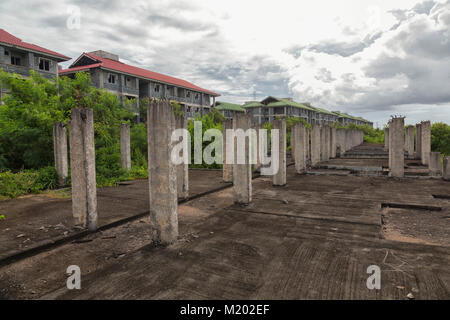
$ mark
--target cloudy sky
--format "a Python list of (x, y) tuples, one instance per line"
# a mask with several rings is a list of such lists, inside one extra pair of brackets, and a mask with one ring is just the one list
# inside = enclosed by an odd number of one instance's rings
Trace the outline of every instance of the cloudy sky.
[(407, 124), (427, 119), (450, 123), (450, 0), (417, 1), (413, 0), (339, 0), (292, 1), (208, 0), (171, 1), (71, 0), (0, 0), (0, 27), (27, 41), (52, 49), (75, 58), (84, 51), (104, 50), (119, 54), (122, 61), (148, 69), (182, 78), (221, 94), (220, 100), (240, 103), (269, 96), (291, 97), (300, 102), (309, 102), (319, 107), (347, 112), (370, 119), (381, 127), (391, 115), (405, 115)]

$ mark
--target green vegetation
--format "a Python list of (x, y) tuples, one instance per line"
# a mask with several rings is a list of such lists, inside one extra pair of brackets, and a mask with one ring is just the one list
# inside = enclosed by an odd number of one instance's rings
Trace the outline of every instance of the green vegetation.
[[(194, 155), (194, 121), (200, 121), (202, 124), (202, 137), (206, 131), (210, 129), (214, 129), (218, 130), (222, 133), (222, 124), (225, 120), (225, 118), (217, 109), (213, 109), (210, 113), (203, 116), (197, 116), (193, 121), (188, 121), (188, 131), (192, 139), (191, 144), (191, 155)], [(191, 159), (192, 164), (188, 167), (195, 168), (200, 168), (217, 169), (222, 168), (222, 165), (216, 163), (208, 164), (204, 162), (204, 160), (202, 164), (195, 164), (193, 159)], [(203, 141), (202, 149), (203, 151), (206, 147), (214, 141)]]
[(450, 125), (441, 122), (439, 123), (435, 123), (431, 125), (431, 150), (434, 152), (440, 152), (444, 155), (450, 155)]
[(33, 71), (30, 78), (26, 79), (0, 71), (0, 84), (9, 90), (8, 94), (4, 96), (0, 108), (0, 196), (7, 197), (15, 197), (22, 194), (39, 192), (46, 189), (57, 188), (57, 175), (53, 168), (53, 122), (58, 121), (67, 122), (72, 108), (91, 107), (94, 112), (94, 123), (96, 156), (97, 186), (113, 185), (120, 181), (136, 178), (145, 177), (147, 169), (147, 148), (145, 124), (132, 124), (131, 132), (132, 136), (132, 170), (127, 172), (121, 168), (120, 157), (120, 123), (130, 123), (134, 116), (130, 111), (133, 101), (128, 101), (124, 108), (115, 95), (105, 90), (100, 90), (91, 86), (89, 74), (79, 72), (74, 79), (63, 77), (51, 82)]
[(7, 198), (11, 198), (30, 193), (37, 193), (47, 189), (54, 189), (57, 185), (57, 175), (54, 167), (44, 167), (37, 170), (23, 170), (17, 173), (12, 173), (11, 171), (1, 172), (0, 175), (0, 197)]

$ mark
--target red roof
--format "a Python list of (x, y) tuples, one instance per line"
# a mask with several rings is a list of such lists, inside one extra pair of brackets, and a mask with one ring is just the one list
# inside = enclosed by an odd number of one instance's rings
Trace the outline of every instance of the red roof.
[(3, 29), (0, 28), (0, 42), (23, 48), (24, 48), (50, 55), (55, 56), (60, 58), (64, 61), (70, 60), (71, 58), (50, 50), (44, 48), (30, 43), (24, 42), (20, 39), (7, 32)]
[(91, 53), (84, 53), (82, 54), (98, 62), (94, 64), (83, 66), (75, 67), (59, 71), (59, 74), (63, 74), (70, 73), (93, 68), (99, 67), (124, 73), (147, 79), (154, 80), (202, 92), (210, 94), (214, 96), (219, 96), (218, 94), (208, 90), (204, 89), (184, 80), (136, 67), (128, 65), (119, 61), (109, 59), (98, 56)]

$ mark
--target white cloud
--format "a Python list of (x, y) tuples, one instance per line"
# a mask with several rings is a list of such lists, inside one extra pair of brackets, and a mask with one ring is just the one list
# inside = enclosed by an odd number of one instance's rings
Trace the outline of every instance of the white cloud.
[[(44, 0), (31, 3), (25, 0), (2, 0), (0, 4), (0, 27), (24, 39), (76, 58), (81, 52), (101, 49), (119, 54), (123, 61), (156, 71), (187, 79), (199, 85), (222, 94), (221, 100), (240, 102), (252, 99), (255, 91), (257, 99), (268, 95), (293, 97), (300, 101), (309, 101), (321, 107), (351, 112), (381, 122), (391, 113), (400, 113), (413, 117), (426, 110), (439, 114), (443, 106), (450, 106), (449, 90), (450, 50), (449, 32), (450, 20), (450, 1), (392, 0), (348, 0), (344, 2), (328, 0), (305, 1), (271, 0), (249, 1), (236, 0), (220, 1), (194, 0), (185, 1), (103, 0), (92, 1), (84, 0)], [(68, 5), (78, 5), (81, 10), (81, 30), (68, 30), (66, 26)], [(447, 111), (442, 110), (440, 119), (450, 122)]]

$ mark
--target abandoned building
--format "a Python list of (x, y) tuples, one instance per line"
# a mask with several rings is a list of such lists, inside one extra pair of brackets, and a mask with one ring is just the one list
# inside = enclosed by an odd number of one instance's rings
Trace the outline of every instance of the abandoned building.
[(267, 122), (271, 122), (278, 116), (303, 118), (307, 123), (323, 125), (324, 124), (333, 124), (335, 121), (345, 125), (353, 123), (356, 124), (366, 124), (373, 127), (373, 123), (365, 119), (338, 112), (332, 112), (321, 108), (315, 107), (308, 103), (300, 103), (296, 102), (291, 98), (280, 98), (269, 96), (259, 102), (257, 101), (251, 101), (247, 102), (242, 106), (252, 114), (252, 124), (261, 124)]
[(116, 94), (124, 102), (126, 99), (135, 101), (132, 105), (133, 111), (137, 116), (139, 113), (139, 100), (146, 98), (165, 98), (170, 100), (179, 102), (185, 111), (188, 118), (192, 118), (198, 115), (202, 115), (209, 112), (210, 106), (215, 104), (215, 98), (220, 95), (213, 92), (199, 87), (187, 81), (155, 72), (136, 67), (120, 62), (118, 55), (99, 50), (88, 53), (84, 53), (71, 64), (68, 69), (60, 70), (59, 74), (65, 76), (74, 77), (75, 73), (82, 71), (90, 73), (92, 82), (95, 87), (102, 89), (106, 89)]
[(217, 101), (216, 103), (216, 107), (215, 107), (224, 117), (228, 119), (232, 119), (236, 113), (241, 113), (246, 111), (243, 107), (237, 104), (230, 103), (226, 102)]
[[(34, 70), (46, 78), (51, 79), (58, 76), (58, 63), (70, 60), (71, 58), (61, 54), (33, 44), (25, 42), (4, 30), (5, 29), (0, 29), (0, 69), (6, 72), (17, 74), (24, 77), (30, 77), (30, 70)], [(4, 91), (0, 86), (0, 97)]]

